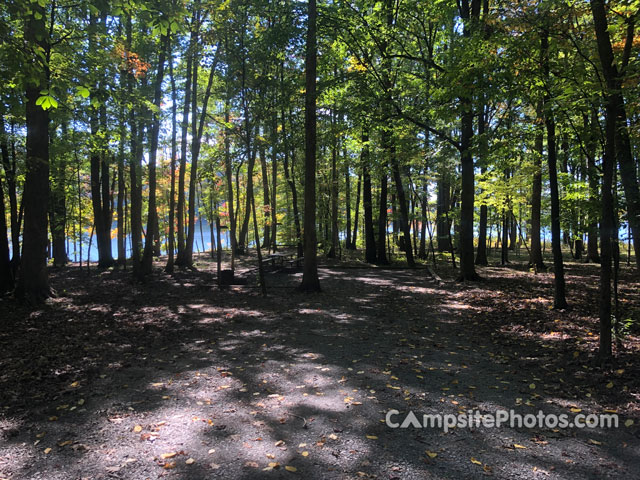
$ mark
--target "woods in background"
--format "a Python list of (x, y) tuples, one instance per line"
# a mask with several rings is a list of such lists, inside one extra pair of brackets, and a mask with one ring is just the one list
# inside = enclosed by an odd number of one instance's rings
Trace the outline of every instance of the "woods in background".
[(0, 5), (0, 142), (2, 158), (0, 217), (0, 290), (37, 302), (53, 294), (47, 278), (47, 261), (60, 268), (71, 260), (88, 261), (87, 241), (96, 243), (100, 268), (129, 266), (138, 280), (152, 273), (153, 258), (167, 254), (166, 272), (192, 267), (199, 218), (210, 224), (210, 251), (215, 251), (214, 224), (223, 230), (234, 258), (257, 246), (272, 252), (288, 244), (304, 259), (303, 290), (318, 291), (317, 250), (338, 258), (344, 250), (363, 249), (365, 262), (385, 265), (399, 251), (409, 267), (445, 253), (459, 272), (459, 280), (479, 280), (476, 265), (486, 265), (488, 250), (500, 248), (501, 264), (508, 264), (510, 251), (525, 246), (533, 271), (546, 269), (542, 253), (550, 239), (553, 260), (555, 309), (568, 307), (563, 260), (568, 250), (574, 259), (600, 263), (600, 355), (611, 356), (612, 285), (626, 243), (626, 259), (640, 266), (640, 206), (638, 147), (640, 39), (636, 31), (640, 5), (629, 1), (512, 1), (464, 0), (453, 2), (405, 0), (317, 2), (246, 0), (10, 0)]

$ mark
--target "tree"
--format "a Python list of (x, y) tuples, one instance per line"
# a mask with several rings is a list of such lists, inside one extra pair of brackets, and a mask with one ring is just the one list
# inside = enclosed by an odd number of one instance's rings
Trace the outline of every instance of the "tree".
[(33, 303), (39, 302), (51, 296), (53, 292), (49, 285), (46, 257), (47, 241), (47, 223), (49, 188), (49, 109), (58, 103), (52, 103), (52, 97), (47, 95), (45, 99), (41, 99), (43, 91), (49, 92), (49, 62), (51, 53), (48, 30), (45, 21), (47, 17), (45, 8), (38, 3), (32, 3), (25, 19), (24, 30), (25, 43), (31, 54), (32, 63), (25, 66), (29, 74), (25, 78), (26, 114), (25, 118), (27, 131), (26, 144), (26, 176), (23, 197), (24, 208), (23, 253), (20, 265), (15, 293), (17, 297)]
[[(553, 109), (551, 102), (551, 97), (549, 93), (545, 93), (543, 100), (544, 117), (547, 134), (547, 155), (551, 196), (551, 213), (552, 247), (554, 267), (554, 309), (564, 309), (568, 307), (566, 300), (565, 288), (564, 267), (561, 246), (560, 213), (560, 205), (558, 188), (557, 165), (556, 127)], [(549, 51), (548, 30), (544, 29), (541, 33), (541, 48), (543, 75), (549, 81)]]
[(315, 292), (320, 291), (320, 284), (317, 269), (316, 204), (316, 81), (317, 59), (316, 33), (317, 13), (316, 0), (309, 0), (308, 3), (305, 66), (305, 178), (304, 205), (304, 265), (303, 278), (299, 289), (306, 292)]

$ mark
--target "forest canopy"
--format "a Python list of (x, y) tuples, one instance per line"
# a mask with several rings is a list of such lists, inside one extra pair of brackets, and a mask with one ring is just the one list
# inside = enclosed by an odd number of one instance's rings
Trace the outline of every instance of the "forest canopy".
[[(364, 262), (380, 265), (402, 260), (410, 267), (450, 259), (461, 281), (480, 280), (476, 266), (487, 266), (490, 249), (500, 251), (500, 263), (508, 265), (510, 252), (525, 247), (532, 272), (554, 270), (554, 308), (567, 308), (563, 256), (600, 264), (600, 351), (605, 358), (611, 355), (612, 303), (621, 256), (640, 269), (639, 119), (640, 37), (636, 30), (640, 1), (420, 0), (347, 1), (183, 0), (7, 0), (0, 5), (0, 141), (1, 145), (0, 288), (34, 302), (52, 295), (47, 268), (92, 261), (101, 269), (130, 265), (137, 280), (153, 273), (153, 259), (161, 256), (165, 272), (193, 267), (195, 250), (229, 249), (233, 261), (253, 247), (273, 252), (290, 246), (304, 261), (304, 288), (317, 291), (316, 252), (332, 259), (349, 250), (363, 252)], [(544, 258), (549, 242), (553, 261)]]

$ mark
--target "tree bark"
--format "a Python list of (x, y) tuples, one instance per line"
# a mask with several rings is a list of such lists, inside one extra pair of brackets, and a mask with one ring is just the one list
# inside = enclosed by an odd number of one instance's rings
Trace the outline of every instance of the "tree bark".
[[(0, 294), (12, 290), (14, 286), (14, 280), (10, 260), (8, 234), (6, 220), (6, 216), (4, 194), (4, 188), (2, 184), (2, 177), (0, 177)], [(9, 162), (9, 156), (5, 130), (2, 116), (0, 114), (0, 147), (2, 158), (2, 163), (6, 166)]]
[(42, 61), (34, 53), (35, 66), (26, 82), (26, 113), (25, 120), (27, 132), (26, 141), (26, 175), (23, 195), (24, 215), (23, 248), (15, 295), (31, 303), (38, 303), (53, 294), (49, 285), (46, 260), (47, 238), (47, 221), (49, 190), (49, 113), (36, 103), (42, 90), (48, 90), (49, 72), (48, 58), (50, 49), (45, 21), (45, 9), (36, 2), (30, 5), (31, 11), (25, 22), (24, 37), (27, 47), (31, 49), (39, 48), (46, 53), (47, 61)]
[(316, 0), (308, 0), (308, 24), (306, 44), (305, 73), (305, 174), (304, 241), (304, 265), (303, 278), (299, 289), (306, 292), (315, 292), (320, 291), (320, 284), (317, 269), (316, 204), (316, 86), (317, 56), (316, 33), (317, 9)]
[[(471, 150), (473, 135), (473, 86), (471, 82), (468, 88), (464, 88), (464, 94), (460, 96), (461, 114), (461, 133), (460, 137), (461, 169), (461, 204), (459, 230), (460, 267), (459, 281), (472, 280), (478, 280), (479, 276), (476, 272), (474, 262), (474, 199), (475, 195), (474, 164)], [(463, 29), (463, 36), (469, 39), (473, 27), (472, 23), (480, 17), (480, 0), (460, 0), (460, 16), (465, 22)]]
[(329, 258), (335, 258), (337, 254), (339, 238), (338, 225), (338, 187), (337, 164), (338, 149), (336, 127), (336, 115), (333, 110), (331, 113), (331, 133), (332, 137), (331, 144), (331, 178), (330, 187), (331, 229), (331, 246), (327, 256)]
[[(66, 155), (58, 155), (53, 163), (50, 159), (51, 166), (50, 207), (49, 211), (51, 236), (51, 251), (53, 259), (53, 265), (56, 267), (64, 267), (68, 262), (66, 246)], [(67, 127), (66, 123), (62, 123), (61, 127), (62, 131), (62, 139), (66, 138), (67, 132)]]
[[(185, 206), (186, 202), (185, 193), (185, 180), (187, 165), (187, 153), (188, 141), (189, 119), (192, 91), (192, 82), (198, 79), (192, 74), (195, 58), (195, 48), (199, 37), (197, 21), (198, 15), (198, 9), (194, 8), (191, 19), (191, 26), (189, 42), (187, 50), (185, 54), (186, 58), (186, 68), (184, 94), (184, 102), (182, 111), (181, 132), (180, 164), (178, 178), (178, 195), (176, 217), (177, 215), (177, 252), (175, 264), (179, 266), (185, 266), (185, 251), (186, 247), (185, 234)], [(194, 122), (195, 118), (190, 120)]]
[(359, 220), (359, 214), (360, 200), (362, 184), (362, 175), (359, 173), (356, 190), (355, 210), (354, 214), (353, 231), (349, 248), (356, 251), (357, 245), (357, 239)]
[(378, 210), (379, 210), (377, 227), (378, 233), (377, 242), (376, 263), (379, 265), (385, 265), (389, 264), (386, 247), (388, 207), (388, 178), (386, 170), (387, 166), (386, 164), (381, 166), (382, 172), (380, 180), (380, 192)]
[(406, 255), (407, 263), (409, 267), (414, 267), (415, 263), (412, 249), (408, 205), (396, 154), (394, 146), (390, 148), (390, 158), (392, 167), (392, 171), (395, 182), (396, 191), (400, 208), (400, 225), (403, 235), (401, 245)]
[[(287, 136), (285, 111), (283, 107), (282, 112), (282, 123), (284, 143), (283, 166), (286, 182), (287, 182), (291, 191), (292, 199), (292, 206), (296, 238), (297, 254), (299, 258), (304, 256), (299, 208), (298, 205), (298, 194), (293, 173), (293, 168), (295, 161), (295, 156), (292, 152), (295, 152), (295, 147), (290, 147)], [(290, 148), (292, 153), (291, 165), (289, 163), (289, 156)]]
[(370, 158), (368, 128), (363, 129), (362, 138), (363, 148), (361, 154), (361, 159), (363, 182), (363, 201), (364, 219), (365, 241), (365, 262), (375, 264), (377, 260), (377, 253), (374, 230), (373, 215), (373, 205), (371, 180), (369, 166)]
[[(555, 121), (549, 93), (545, 93), (543, 102), (545, 123), (547, 134), (547, 151), (551, 200), (551, 214), (552, 248), (554, 267), (554, 309), (564, 309), (568, 307), (566, 300), (565, 288), (564, 267), (561, 246), (560, 211), (557, 171), (557, 155)], [(541, 49), (543, 61), (543, 72), (545, 79), (549, 79), (549, 54), (548, 33), (545, 29), (542, 34), (541, 41)]]
[[(136, 119), (136, 109), (133, 105), (129, 111), (130, 141), (130, 207), (131, 211), (130, 218), (130, 224), (133, 274), (138, 276), (141, 263), (142, 245), (142, 170), (141, 163), (142, 157), (143, 121)], [(132, 23), (131, 16), (128, 16), (126, 23), (126, 52), (132, 51)], [(133, 72), (130, 70), (127, 76), (127, 92), (130, 98), (134, 98), (134, 85), (136, 81)]]
[(260, 158), (263, 189), (263, 204), (264, 233), (262, 247), (270, 250), (271, 244), (270, 236), (271, 232), (271, 227), (270, 223), (271, 219), (271, 198), (269, 190), (269, 185), (268, 168), (266, 156), (266, 149), (263, 141), (260, 145)]
[(168, 45), (168, 38), (163, 35), (160, 39), (160, 50), (158, 60), (158, 65), (154, 88), (154, 98), (153, 103), (157, 110), (153, 112), (151, 131), (149, 158), (149, 174), (148, 185), (149, 191), (147, 225), (147, 231), (144, 250), (140, 272), (141, 275), (148, 275), (152, 273), (152, 267), (154, 252), (154, 244), (155, 240), (158, 235), (158, 225), (156, 201), (156, 172), (158, 141), (161, 120), (160, 115), (160, 109), (162, 98), (162, 84), (164, 76), (165, 62)]
[(542, 256), (542, 251), (540, 238), (541, 224), (541, 207), (542, 185), (542, 160), (544, 153), (543, 149), (544, 133), (544, 118), (543, 101), (539, 100), (536, 106), (536, 131), (534, 143), (534, 172), (532, 182), (531, 211), (531, 227), (529, 235), (531, 242), (529, 265), (539, 270), (543, 270), (545, 267)]
[[(0, 115), (0, 134), (2, 137), (2, 162), (4, 169), (7, 186), (9, 201), (11, 236), (11, 246), (12, 254), (11, 265), (12, 275), (15, 276), (20, 258), (20, 232), (16, 184), (16, 172), (15, 149), (13, 139), (12, 142), (12, 158), (10, 158), (9, 151), (9, 143), (7, 139), (8, 134), (5, 129), (4, 118), (3, 111)], [(13, 122), (12, 125), (12, 133), (13, 135)]]

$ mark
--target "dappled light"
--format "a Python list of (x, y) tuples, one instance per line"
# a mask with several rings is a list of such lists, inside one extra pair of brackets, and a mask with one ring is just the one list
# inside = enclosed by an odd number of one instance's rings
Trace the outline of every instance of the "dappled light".
[[(599, 383), (590, 361), (588, 333), (572, 348), (584, 311), (559, 317), (542, 298), (533, 306), (545, 314), (533, 318), (519, 306), (539, 285), (538, 280), (515, 274), (522, 287), (503, 287), (503, 272), (493, 278), (491, 269), (482, 272), (489, 280), (470, 288), (450, 282), (438, 286), (417, 271), (339, 270), (320, 267), (326, 290), (317, 297), (302, 297), (289, 287), (295, 281), (286, 273), (268, 275), (274, 293), (263, 299), (247, 288), (238, 293), (198, 288), (203, 273), (194, 272), (176, 304), (170, 283), (159, 277), (115, 309), (95, 298), (94, 277), (72, 276), (68, 288), (76, 294), (58, 299), (23, 322), (13, 324), (30, 344), (54, 340), (41, 350), (54, 362), (39, 373), (26, 365), (38, 365), (39, 357), (17, 345), (4, 344), (4, 359), (23, 357), (2, 376), (2, 449), (8, 453), (0, 463), (0, 471), (9, 478), (65, 478), (91, 470), (106, 477), (229, 478), (269, 478), (295, 474), (310, 478), (380, 477), (413, 478), (458, 478), (486, 474), (508, 477), (517, 471), (530, 475), (583, 478), (601, 475), (610, 464), (618, 474), (636, 472), (639, 455), (633, 429), (623, 425), (637, 416), (638, 383), (628, 362), (613, 373), (611, 388)], [(464, 415), (474, 411), (486, 416), (508, 409), (524, 415), (542, 410), (547, 414), (618, 412), (622, 425), (616, 429), (497, 428), (389, 428), (384, 416), (395, 408), (400, 421), (410, 410), (421, 415)], [(599, 464), (582, 465), (582, 457), (598, 452)], [(125, 296), (128, 286), (112, 285)], [(534, 328), (542, 318), (545, 328)]]

